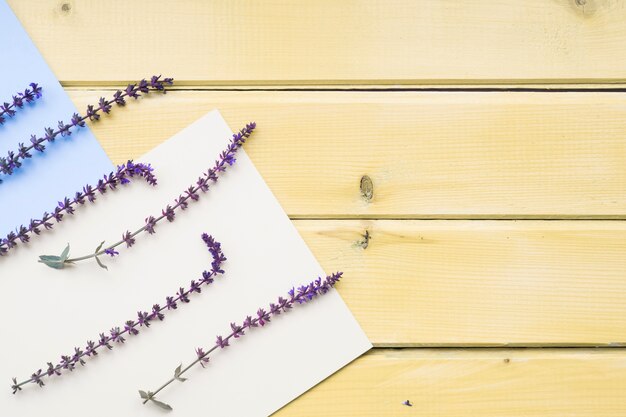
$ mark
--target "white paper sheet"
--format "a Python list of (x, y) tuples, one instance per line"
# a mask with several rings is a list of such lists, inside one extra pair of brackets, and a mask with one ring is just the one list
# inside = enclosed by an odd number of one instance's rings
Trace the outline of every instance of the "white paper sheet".
[[(54, 231), (44, 233), (0, 260), (0, 333), (0, 380), (7, 382), (0, 394), (0, 415), (13, 417), (43, 415), (75, 417), (162, 415), (163, 410), (141, 403), (137, 390), (154, 390), (172, 376), (175, 366), (195, 360), (195, 347), (213, 345), (216, 334), (228, 334), (230, 321), (240, 321), (294, 286), (325, 274), (244, 152), (238, 153), (237, 162), (211, 189), (172, 222), (159, 223), (156, 236), (140, 235), (132, 249), (121, 248), (119, 258), (105, 259), (110, 271), (105, 271), (91, 261), (59, 272), (36, 262), (39, 254), (58, 254), (69, 241), (74, 255), (90, 253), (101, 240), (116, 242), (124, 231), (139, 228), (148, 215), (156, 215), (213, 163), (232, 135), (230, 130), (217, 111), (213, 111), (143, 157), (142, 161), (152, 162), (160, 184), (153, 189), (140, 180), (128, 185), (131, 189), (105, 195), (94, 205), (79, 208), (77, 215), (62, 222)], [(273, 320), (269, 327), (254, 329), (226, 349), (217, 351), (206, 369), (196, 367), (187, 373), (188, 382), (171, 384), (158, 398), (172, 405), (176, 416), (267, 416), (372, 347), (338, 293), (332, 292)], [(199, 235), (207, 231), (221, 242), (226, 257), (225, 274), (175, 311), (168, 311), (164, 322), (155, 322), (137, 336), (129, 336), (126, 343), (87, 361), (87, 365), (63, 376), (47, 379), (44, 389), (31, 384), (14, 396), (10, 392), (10, 377), (22, 380), (49, 361), (57, 362), (61, 354), (72, 354), (74, 346), (83, 347), (88, 339), (96, 340), (99, 334), (136, 317), (137, 310), (148, 310), (210, 267), (210, 257)]]

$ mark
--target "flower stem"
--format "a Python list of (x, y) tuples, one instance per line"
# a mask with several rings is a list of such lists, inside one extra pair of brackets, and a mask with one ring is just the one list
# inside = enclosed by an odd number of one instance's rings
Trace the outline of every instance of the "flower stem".
[(4, 255), (11, 249), (17, 246), (18, 241), (25, 243), (29, 241), (33, 234), (37, 235), (41, 233), (41, 228), (48, 229), (53, 228), (52, 220), (60, 223), (66, 214), (73, 214), (77, 206), (82, 205), (86, 202), (94, 203), (97, 199), (96, 192), (102, 195), (108, 190), (114, 190), (121, 184), (125, 184), (135, 177), (143, 177), (150, 185), (155, 186), (157, 182), (156, 178), (152, 172), (153, 168), (148, 164), (136, 164), (130, 160), (125, 164), (118, 166), (116, 171), (110, 173), (98, 181), (96, 185), (85, 185), (81, 191), (77, 192), (72, 199), (66, 198), (56, 207), (50, 212), (45, 212), (39, 220), (32, 219), (28, 226), (20, 225), (15, 232), (9, 232), (5, 238), (0, 238), (0, 256)]
[(270, 321), (272, 317), (288, 311), (296, 305), (309, 302), (318, 296), (325, 294), (340, 280), (342, 273), (338, 272), (328, 276), (323, 280), (320, 278), (306, 285), (300, 286), (297, 291), (293, 288), (288, 292), (289, 296), (288, 298), (279, 297), (276, 304), (270, 303), (268, 311), (261, 308), (257, 311), (255, 319), (248, 315), (241, 325), (233, 323), (230, 324), (232, 331), (228, 336), (224, 338), (218, 336), (215, 344), (205, 353), (201, 348), (196, 349), (197, 358), (182, 370), (176, 369), (174, 376), (168, 380), (156, 390), (147, 392), (139, 391), (145, 405), (149, 401), (153, 401), (159, 406), (171, 409), (169, 405), (156, 400), (154, 397), (166, 387), (176, 380), (185, 381), (180, 377), (195, 365), (199, 363), (207, 362), (210, 354), (218, 348), (224, 348), (228, 346), (230, 338), (237, 338), (245, 335), (244, 330), (267, 325)]
[(161, 321), (165, 318), (163, 313), (167, 310), (176, 309), (179, 302), (184, 303), (190, 302), (189, 295), (195, 292), (200, 293), (202, 285), (210, 285), (218, 274), (223, 274), (222, 263), (226, 261), (221, 249), (221, 244), (205, 233), (202, 238), (212, 256), (211, 269), (203, 272), (202, 279), (198, 281), (192, 280), (188, 289), (180, 288), (176, 296), (166, 297), (166, 305), (154, 304), (150, 313), (145, 311), (137, 313), (139, 319), (127, 321), (123, 329), (116, 327), (112, 328), (108, 337), (102, 332), (97, 343), (88, 341), (84, 350), (76, 348), (74, 354), (61, 357), (62, 361), (55, 365), (48, 363), (48, 368), (44, 370), (40, 369), (33, 373), (30, 378), (18, 383), (15, 379), (11, 387), (14, 394), (19, 391), (24, 384), (35, 383), (44, 387), (43, 376), (61, 375), (62, 370), (66, 369), (72, 371), (78, 364), (85, 365), (84, 358), (97, 355), (97, 350), (103, 347), (113, 349), (111, 342), (124, 343), (124, 334), (135, 335), (139, 333), (138, 327), (144, 326), (148, 327), (151, 321), (157, 319)]
[(21, 167), (24, 160), (32, 157), (31, 151), (34, 149), (39, 152), (44, 152), (45, 149), (44, 142), (53, 142), (58, 135), (65, 136), (70, 136), (73, 128), (80, 127), (84, 127), (87, 119), (94, 121), (99, 120), (100, 116), (99, 112), (110, 113), (112, 104), (117, 104), (123, 107), (126, 103), (125, 98), (130, 97), (137, 99), (142, 93), (147, 94), (151, 90), (165, 92), (165, 84), (171, 85), (173, 82), (173, 78), (166, 78), (161, 81), (160, 76), (153, 76), (150, 81), (142, 80), (137, 84), (129, 84), (123, 92), (119, 90), (114, 94), (114, 98), (110, 100), (100, 99), (98, 106), (88, 105), (85, 115), (81, 116), (75, 113), (72, 117), (69, 124), (60, 121), (56, 130), (49, 128), (44, 129), (45, 135), (38, 138), (34, 135), (30, 139), (31, 144), (27, 147), (22, 143), (18, 144), (18, 151), (9, 151), (6, 157), (0, 157), (0, 173), (8, 175), (12, 175), (15, 170)]
[[(183, 369), (181, 371), (178, 375), (181, 376), (189, 370), (203, 359), (209, 356), (212, 352), (219, 347), (215, 345), (203, 355), (199, 357)], [(143, 401), (143, 404), (145, 404), (158, 393), (168, 386), (177, 379), (173, 377), (165, 383), (160, 387), (153, 392), (151, 396)], [(230, 339), (235, 333), (235, 331), (225, 339), (226, 340)]]
[(104, 248), (87, 255), (65, 259), (62, 264), (71, 264), (85, 260), (96, 258), (106, 253), (111, 254), (113, 250), (124, 243), (129, 247), (134, 246), (136, 236), (146, 231), (151, 234), (155, 233), (154, 227), (165, 218), (171, 222), (175, 219), (176, 211), (186, 209), (190, 201), (197, 201), (199, 198), (199, 193), (208, 191), (210, 182), (217, 182), (220, 173), (225, 172), (228, 166), (232, 166), (235, 162), (235, 154), (243, 145), (250, 136), (256, 127), (256, 123), (250, 123), (234, 135), (226, 149), (220, 155), (214, 166), (205, 173), (196, 181), (195, 185), (191, 185), (188, 189), (175, 200), (173, 205), (169, 205), (162, 210), (162, 214), (158, 216), (149, 216), (146, 220), (146, 224), (132, 233), (128, 231), (122, 235), (122, 239)]
[[(70, 258), (64, 261), (64, 262), (69, 264), (93, 258), (105, 254), (107, 250), (111, 250), (117, 247), (125, 242), (124, 240), (121, 240), (95, 253), (74, 258)], [(139, 234), (145, 230), (145, 226), (144, 226), (129, 236), (134, 237)]]

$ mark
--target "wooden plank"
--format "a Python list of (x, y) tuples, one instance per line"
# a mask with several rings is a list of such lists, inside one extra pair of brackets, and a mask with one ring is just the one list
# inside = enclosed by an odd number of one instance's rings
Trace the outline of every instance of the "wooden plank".
[[(258, 168), (287, 212), (297, 218), (326, 217), (463, 218), (626, 218), (626, 99), (618, 93), (524, 93), (342, 92), (248, 92), (174, 91), (164, 97), (154, 96), (115, 111), (95, 126), (95, 133), (115, 162), (141, 155), (213, 108), (218, 108), (234, 130), (251, 119), (258, 121), (258, 132), (246, 147)], [(81, 109), (101, 95), (110, 96), (110, 91), (71, 90), (71, 97)], [(374, 186), (373, 199), (368, 202), (361, 197), (360, 182), (363, 175), (370, 176)]]
[[(308, 392), (275, 414), (276, 417), (322, 415), (327, 417), (340, 416), (382, 417), (386, 416), (463, 417), (471, 416), (494, 417), (549, 417), (554, 416), (623, 417), (626, 413), (626, 352), (622, 350), (553, 349), (529, 350), (408, 350), (377, 350), (370, 352)], [(414, 407), (403, 406), (402, 402), (409, 399)]]
[[(294, 223), (326, 271), (342, 270), (346, 274), (339, 291), (371, 341), (378, 346), (545, 346), (626, 345), (626, 221), (398, 221), (385, 220), (371, 221), (347, 220), (327, 221), (302, 220)], [(367, 229), (370, 237), (367, 248), (363, 248), (363, 235)]]
[(618, 0), (528, 0), (523, 2), (512, 0), (459, 2), (453, 1), (368, 0), (356, 2), (325, 0), (298, 2), (283, 0), (223, 2), (185, 2), (181, 4), (156, 6), (150, 0), (120, 1), (29, 1), (9, 0), (10, 4), (60, 80), (73, 83), (108, 83), (112, 80), (132, 80), (145, 76), (146, 69), (171, 75), (188, 84), (355, 84), (403, 84), (611, 82), (623, 82), (626, 78), (626, 25), (626, 6)]

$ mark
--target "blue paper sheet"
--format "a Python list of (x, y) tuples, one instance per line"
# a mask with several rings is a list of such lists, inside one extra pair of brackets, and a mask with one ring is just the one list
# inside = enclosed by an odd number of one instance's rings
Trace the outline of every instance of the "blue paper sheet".
[[(43, 154), (33, 151), (33, 157), (11, 176), (0, 174), (3, 182), (0, 186), (0, 239), (21, 224), (26, 224), (32, 218), (40, 218), (43, 211), (51, 211), (63, 197), (72, 195), (87, 183), (94, 183), (102, 174), (110, 172), (114, 167), (89, 129), (85, 127), (75, 130), (69, 138), (59, 138), (52, 144), (46, 144), (47, 149)], [(45, 127), (56, 127), (60, 120), (68, 122), (76, 109), (18, 20), (4, 0), (0, 0), (0, 39), (4, 40), (0, 46), (0, 102), (10, 102), (11, 96), (29, 87), (32, 81), (43, 87), (43, 97), (27, 105), (0, 127), (0, 155), (5, 156), (8, 150), (17, 150), (18, 142), (29, 143), (31, 134), (42, 135)]]

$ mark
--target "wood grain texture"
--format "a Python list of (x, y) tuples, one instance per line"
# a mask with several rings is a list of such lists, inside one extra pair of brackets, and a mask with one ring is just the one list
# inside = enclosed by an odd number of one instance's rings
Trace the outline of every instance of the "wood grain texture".
[[(419, 350), (408, 349), (402, 350), (377, 350), (367, 354), (275, 414), (280, 417), (317, 415), (330, 417), (359, 416), (364, 417), (431, 416), (460, 417), (474, 416), (489, 417), (556, 417), (567, 416), (590, 417), (623, 417), (626, 413), (626, 353), (622, 350), (551, 349), (539, 350)], [(414, 407), (406, 407), (401, 403), (409, 398)]]
[[(233, 129), (253, 119), (260, 128), (246, 149), (288, 214), (297, 219), (294, 223), (326, 270), (344, 269), (346, 275), (338, 289), (372, 341), (379, 347), (436, 346), (624, 346), (626, 340), (626, 101), (620, 93), (499, 93), (299, 91), (178, 91), (118, 110), (93, 129), (115, 163), (141, 155), (213, 108), (219, 108)], [(626, 5), (620, 0), (478, 0), (469, 2), (392, 0), (334, 1), (241, 0), (224, 2), (191, 1), (8, 0), (59, 79), (67, 86), (82, 86), (70, 94), (79, 108), (113, 92), (96, 90), (97, 86), (114, 86), (158, 73), (177, 78), (178, 88), (231, 89), (381, 89), (390, 88), (609, 89), (626, 85)], [(388, 349), (378, 347), (277, 413), (281, 416), (482, 416), (487, 417), (626, 416), (626, 351), (622, 349)], [(377, 220), (381, 219), (589, 218), (622, 219), (610, 221)], [(363, 200), (359, 186), (363, 174), (372, 178), (373, 199)], [(400, 405), (409, 398), (415, 407)]]
[(620, 0), (509, 0), (460, 2), (454, 1), (369, 0), (354, 2), (329, 0), (307, 1), (270, 0), (261, 2), (247, 1), (208, 2), (187, 0), (169, 4), (150, 1), (45, 0), (29, 1), (9, 0), (10, 4), (60, 80), (69, 83), (109, 83), (113, 80), (132, 80), (147, 76), (146, 71), (168, 74), (187, 84), (203, 85), (212, 84), (385, 84), (389, 85), (418, 84), (623, 82), (626, 78), (626, 25), (626, 6)]
[[(387, 221), (324, 221), (302, 220), (294, 223), (326, 271), (341, 270), (346, 274), (338, 290), (372, 342), (378, 346), (517, 346), (626, 345), (626, 221)], [(371, 237), (365, 250), (361, 243), (366, 229)]]
[[(350, 92), (245, 92), (175, 91), (163, 96), (153, 96), (119, 109), (94, 126), (94, 132), (115, 163), (139, 156), (212, 109), (218, 108), (234, 130), (251, 120), (258, 121), (258, 130), (246, 148), (261, 173), (285, 209), (292, 217), (449, 218), (626, 218), (626, 99), (620, 93), (464, 93), (390, 92), (382, 93)], [(100, 95), (111, 96), (111, 91), (72, 90), (70, 95), (80, 109), (96, 101)], [(362, 175), (369, 175), (374, 185), (373, 199), (368, 202), (362, 198), (359, 186)]]

